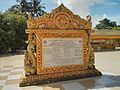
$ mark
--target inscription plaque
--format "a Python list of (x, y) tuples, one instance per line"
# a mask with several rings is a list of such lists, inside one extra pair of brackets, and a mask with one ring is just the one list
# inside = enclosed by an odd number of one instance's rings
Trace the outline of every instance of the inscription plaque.
[(42, 51), (43, 55), (43, 63), (44, 67), (57, 66), (66, 65), (77, 64), (81, 64), (83, 63), (82, 48), (82, 38), (44, 38), (43, 41), (43, 51), (42, 49), (43, 53)]

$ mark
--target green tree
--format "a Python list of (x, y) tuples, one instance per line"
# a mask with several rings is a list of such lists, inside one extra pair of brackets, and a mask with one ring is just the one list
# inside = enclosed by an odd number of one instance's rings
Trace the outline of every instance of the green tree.
[(20, 4), (13, 5), (13, 6), (9, 8), (6, 12), (2, 13), (0, 13), (0, 53), (3, 49), (3, 51), (10, 51), (8, 50), (14, 51), (18, 49), (24, 49), (26, 46), (25, 41), (27, 38), (26, 33), (25, 35), (25, 30), (27, 25), (26, 21), (27, 13), (32, 12), (33, 16), (41, 16), (45, 11), (44, 12), (45, 7), (42, 3), (41, 5), (41, 0), (29, 0), (29, 3), (28, 0), (16, 0), (20, 2)]
[(110, 26), (113, 27), (117, 27), (116, 21), (112, 21), (111, 23), (110, 21)]
[(9, 50), (14, 51), (18, 49), (24, 49), (25, 45), (26, 34), (25, 33), (26, 23), (26, 19), (23, 15), (19, 15), (12, 13), (4, 12), (6, 13), (1, 13), (0, 16), (0, 51), (5, 50), (3, 51), (7, 51)]
[(9, 12), (17, 14), (20, 13), (20, 5), (15, 4), (15, 5), (12, 6), (6, 11)]
[(45, 8), (44, 4), (41, 3), (41, 0), (28, 0), (30, 1), (26, 0), (17, 0), (17, 2), (20, 2), (20, 7), (22, 12), (27, 16), (27, 13), (32, 12), (33, 16), (40, 16), (44, 14), (45, 12)]
[(113, 30), (119, 30), (120, 32), (120, 27), (118, 26), (119, 27), (114, 27)]
[(3, 27), (3, 22), (4, 18), (3, 20), (4, 16), (1, 12), (0, 14), (0, 52), (2, 48), (4, 48), (5, 45), (4, 40), (4, 34), (5, 34), (3, 29), (4, 25)]
[(112, 29), (113, 27), (117, 27), (117, 25), (115, 21), (110, 21), (109, 19), (105, 18), (104, 19), (99, 21), (99, 25), (98, 23), (95, 28), (98, 29)]
[(3, 47), (4, 49), (5, 43), (3, 42), (4, 38), (4, 31), (1, 27), (0, 29), (0, 51), (1, 51)]
[(32, 0), (33, 4), (33, 12), (38, 16), (40, 16), (44, 14), (45, 12), (44, 8), (45, 9), (46, 9), (44, 5), (45, 4), (41, 4), (41, 0)]

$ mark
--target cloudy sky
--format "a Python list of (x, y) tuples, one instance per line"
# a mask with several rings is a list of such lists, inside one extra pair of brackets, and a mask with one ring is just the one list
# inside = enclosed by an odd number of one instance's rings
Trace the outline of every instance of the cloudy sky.
[[(65, 3), (63, 4), (76, 14), (80, 15), (83, 19), (84, 18), (88, 15), (91, 15), (92, 16), (92, 20), (94, 27), (98, 22), (98, 21), (104, 18), (108, 18), (108, 19), (117, 21), (117, 25), (118, 23), (120, 26), (120, 0), (42, 0), (42, 3), (44, 3), (46, 7), (46, 11), (48, 12), (52, 11), (50, 10), (53, 9), (62, 3)], [(11, 6), (15, 4), (16, 4), (16, 0), (0, 0), (0, 11), (4, 11), (10, 7)]]

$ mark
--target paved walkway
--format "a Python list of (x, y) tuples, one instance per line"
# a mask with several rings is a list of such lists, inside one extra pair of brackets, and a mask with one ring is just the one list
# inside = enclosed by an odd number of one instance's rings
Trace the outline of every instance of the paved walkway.
[(67, 81), (55, 83), (43, 85), (41, 86), (33, 86), (23, 87), (19, 87), (19, 80), (23, 73), (23, 64), (24, 56), (22, 55), (18, 55), (6, 56), (0, 57), (0, 90), (120, 90), (120, 56), (120, 51), (107, 51), (105, 52), (96, 52), (95, 54), (96, 60), (95, 64), (97, 68), (101, 71), (102, 71), (103, 75), (102, 77), (98, 77), (82, 79)]

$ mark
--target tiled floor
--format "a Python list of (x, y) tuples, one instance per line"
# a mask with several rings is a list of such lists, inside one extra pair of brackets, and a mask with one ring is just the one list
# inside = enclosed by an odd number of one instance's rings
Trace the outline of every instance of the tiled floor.
[[(5, 62), (5, 59), (4, 60), (3, 62), (3, 56), (1, 59), (0, 57), (0, 64), (1, 64), (0, 67), (0, 90), (120, 90), (120, 72), (119, 74), (120, 70), (118, 66), (117, 71), (116, 68), (114, 68), (119, 63), (119, 67), (120, 65), (120, 58), (117, 58), (118, 56), (117, 57), (116, 55), (117, 60), (119, 59), (118, 63), (114, 63), (116, 59), (114, 57), (113, 67), (108, 67), (114, 69), (113, 71), (112, 72), (110, 68), (110, 70), (104, 67), (106, 66), (102, 65), (104, 64), (108, 66), (110, 65), (108, 64), (108, 65), (101, 60), (101, 62), (97, 61), (98, 62), (100, 62), (95, 64), (99, 66), (98, 68), (102, 71), (103, 75), (104, 76), (99, 77), (87, 78), (83, 79), (73, 80), (61, 82), (54, 83), (50, 84), (43, 85), (39, 86), (41, 85), (34, 86), (20, 87), (19, 86), (20, 77), (22, 76), (23, 72), (23, 54), (22, 56), (17, 55), (19, 56), (15, 56), (11, 58), (14, 59), (19, 57), (22, 57), (22, 58), (16, 59), (19, 61), (14, 61), (12, 64), (12, 59), (10, 63), (9, 62)], [(97, 58), (101, 56), (105, 56), (100, 54), (102, 53), (95, 53), (97, 54), (96, 56)], [(118, 52), (116, 53), (120, 53), (120, 51)], [(108, 54), (110, 53), (106, 53), (104, 54)], [(5, 63), (5, 64), (3, 63), (4, 61)], [(4, 59), (5, 58), (6, 58), (5, 56)], [(110, 58), (109, 56), (108, 58)], [(110, 62), (106, 62), (108, 63)], [(1, 63), (2, 62), (2, 65)], [(116, 72), (118, 73), (115, 73)]]

